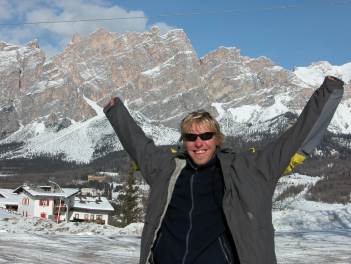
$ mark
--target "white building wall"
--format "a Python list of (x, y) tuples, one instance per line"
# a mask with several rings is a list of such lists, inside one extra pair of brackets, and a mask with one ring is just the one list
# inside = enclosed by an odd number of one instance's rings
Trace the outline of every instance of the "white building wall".
[(21, 199), (19, 201), (18, 209), (18, 213), (21, 215), (23, 215), (24, 211), (27, 207), (23, 205), (24, 199), (26, 197), (21, 197)]
[(18, 209), (18, 213), (23, 216), (26, 217), (35, 217), (35, 200), (34, 200), (29, 196), (25, 194), (21, 198), (19, 202)]
[[(20, 214), (26, 217), (42, 217), (42, 214), (45, 214), (45, 218), (47, 219), (51, 218), (52, 219), (56, 219), (54, 215), (53, 216), (54, 210), (54, 200), (51, 199), (53, 198), (47, 198), (37, 199), (35, 200), (30, 198), (26, 194), (24, 198), (29, 200), (29, 204), (23, 204), (22, 198), (21, 200), (20, 198), (18, 209), (19, 214)], [(60, 214), (60, 221), (62, 221), (66, 220), (66, 209), (65, 207), (61, 207)], [(47, 206), (41, 205), (40, 204), (40, 200), (45, 200), (49, 201)], [(73, 200), (72, 198), (65, 201), (67, 202), (70, 208), (73, 204)]]
[(64, 220), (66, 221), (67, 217), (70, 220), (71, 211), (74, 204), (74, 197), (76, 196), (72, 196), (70, 197), (65, 199), (65, 203), (67, 207), (67, 209), (62, 215), (61, 213), (61, 218), (59, 219)]
[[(53, 211), (53, 200), (51, 200), (47, 198), (41, 198), (43, 199), (35, 200), (34, 205), (34, 216), (37, 217), (42, 217), (42, 214), (45, 214), (45, 218), (48, 219), (52, 217)], [(40, 205), (40, 200), (46, 200), (48, 201), (48, 205)]]
[(104, 215), (103, 214), (103, 219), (105, 222), (105, 224), (108, 224), (108, 220), (109, 216), (108, 214)]
[[(81, 212), (72, 210), (71, 212), (70, 210), (70, 219), (68, 220), (73, 221), (76, 217), (77, 219), (76, 215), (78, 215), (78, 219), (88, 221), (96, 221), (98, 218), (98, 216), (101, 216), (101, 221), (102, 219), (105, 223), (105, 225), (108, 224), (109, 215), (105, 213), (99, 213), (85, 212)], [(87, 215), (87, 219), (86, 217)]]

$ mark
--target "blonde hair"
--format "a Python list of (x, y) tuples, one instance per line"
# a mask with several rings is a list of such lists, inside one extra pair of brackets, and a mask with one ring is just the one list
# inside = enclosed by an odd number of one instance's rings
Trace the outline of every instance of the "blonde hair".
[[(224, 138), (224, 134), (220, 131), (220, 127), (218, 122), (213, 118), (209, 112), (201, 110), (197, 111), (195, 111), (190, 113), (186, 116), (183, 119), (180, 124), (180, 127), (181, 135), (188, 133), (194, 124), (197, 125), (206, 126), (211, 130), (208, 132), (214, 132), (219, 145), (223, 144)], [(181, 139), (182, 141), (182, 136)]]

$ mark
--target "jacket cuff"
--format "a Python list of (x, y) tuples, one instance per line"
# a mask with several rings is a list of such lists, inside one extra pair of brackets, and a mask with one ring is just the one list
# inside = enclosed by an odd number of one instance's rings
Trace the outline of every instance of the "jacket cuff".
[(117, 103), (117, 97), (115, 100), (115, 104), (114, 102), (113, 104), (111, 99), (108, 104), (103, 108), (103, 111), (105, 114), (111, 110)]
[(344, 83), (342, 80), (333, 76), (332, 75), (333, 79), (331, 79), (327, 77), (325, 77), (323, 84), (324, 85), (333, 89), (343, 89)]

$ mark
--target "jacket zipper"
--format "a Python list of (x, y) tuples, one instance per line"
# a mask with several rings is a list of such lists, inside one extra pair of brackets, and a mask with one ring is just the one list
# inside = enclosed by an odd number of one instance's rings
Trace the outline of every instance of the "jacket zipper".
[(190, 236), (192, 229), (192, 221), (194, 206), (194, 198), (193, 187), (194, 177), (197, 172), (197, 169), (195, 169), (195, 173), (191, 175), (190, 184), (191, 204), (191, 208), (189, 212), (189, 229), (186, 236), (186, 247), (184, 255), (182, 260), (182, 264), (185, 264), (189, 251), (189, 244)]

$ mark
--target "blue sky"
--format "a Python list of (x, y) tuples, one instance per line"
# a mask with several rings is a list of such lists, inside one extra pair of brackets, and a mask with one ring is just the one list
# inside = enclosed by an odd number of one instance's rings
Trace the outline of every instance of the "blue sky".
[[(351, 61), (351, 36), (350, 32), (351, 18), (351, 0), (290, 0), (286, 1), (268, 0), (264, 1), (242, 0), (193, 1), (189, 0), (165, 1), (150, 0), (146, 1), (136, 0), (123, 0), (119, 1), (107, 0), (62, 0), (58, 1), (48, 0), (0, 0), (0, 40), (23, 45), (33, 39), (37, 38), (41, 47), (50, 56), (63, 50), (71, 38), (73, 34), (77, 32), (83, 35), (87, 35), (101, 27), (113, 32), (138, 31), (145, 31), (155, 24), (159, 26), (162, 32), (175, 28), (182, 28), (186, 32), (194, 47), (200, 57), (220, 46), (240, 48), (242, 55), (253, 57), (264, 56), (269, 57), (274, 63), (290, 69), (296, 66), (306, 66), (317, 61), (326, 60), (335, 65), (341, 65)], [(136, 19), (48, 24), (22, 25), (6, 25), (8, 24), (41, 21), (52, 21), (103, 18), (132, 17), (145, 15), (146, 19)], [(159, 16), (172, 13), (201, 13), (198, 15), (176, 16)]]

